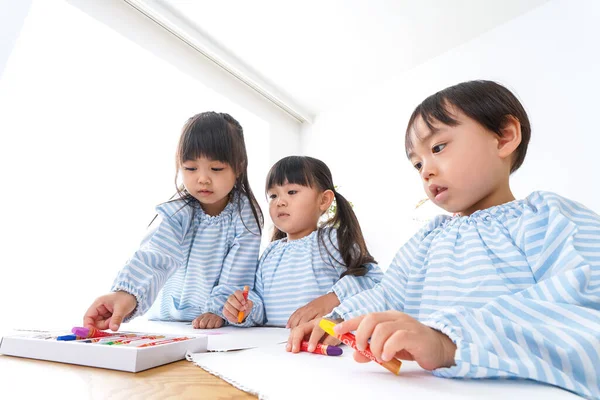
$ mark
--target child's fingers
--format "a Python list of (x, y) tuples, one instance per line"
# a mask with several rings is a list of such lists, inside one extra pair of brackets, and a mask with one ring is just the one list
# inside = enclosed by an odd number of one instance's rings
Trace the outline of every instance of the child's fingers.
[(114, 308), (112, 316), (110, 319), (110, 329), (114, 331), (118, 331), (119, 328), (122, 321), (126, 314), (126, 312), (125, 308), (122, 304), (117, 302), (114, 306)]
[(92, 304), (85, 313), (83, 319), (84, 326), (96, 327), (96, 321), (101, 319), (100, 311), (100, 307), (106, 308), (97, 300), (92, 303)]
[(206, 329), (212, 329), (215, 327), (216, 321), (216, 316), (212, 315), (208, 317), (206, 323)]
[[(370, 339), (369, 345), (371, 352), (378, 360), (382, 360), (382, 354), (384, 347), (389, 340), (391, 336), (398, 332), (406, 332), (403, 328), (401, 322), (395, 321), (389, 321), (385, 322), (375, 322), (376, 324), (373, 329)], [(366, 318), (361, 326), (366, 322), (370, 322)]]
[(313, 328), (308, 341), (309, 345), (308, 350), (313, 352), (319, 342), (323, 337), (326, 333), (317, 325), (319, 324), (314, 323)]
[(288, 323), (289, 328), (294, 328), (300, 325), (311, 321), (317, 317), (318, 313), (307, 309), (303, 307), (303, 308), (296, 310), (296, 311), (289, 320)]
[(226, 304), (223, 310), (223, 314), (229, 322), (233, 323), (237, 323), (237, 320), (238, 310), (236, 310), (230, 305)]
[(233, 296), (238, 300), (239, 304), (243, 304), (247, 301), (244, 299), (243, 292), (244, 291), (238, 290), (234, 292)]
[(355, 331), (365, 317), (365, 315), (362, 315), (337, 324), (334, 328), (335, 334), (340, 335), (351, 331)]
[(360, 323), (356, 329), (355, 335), (356, 341), (356, 346), (358, 350), (362, 350), (366, 349), (369, 344), (369, 340), (372, 336), (375, 329), (380, 324), (382, 319), (379, 313), (370, 313), (363, 317)]
[(222, 327), (224, 323), (224, 320), (220, 317), (218, 317), (217, 321), (215, 323), (214, 327), (215, 329), (218, 328)]
[(300, 313), (300, 309), (298, 309), (294, 311), (294, 312), (289, 318), (286, 324), (286, 328), (291, 329), (292, 329), (299, 325), (297, 322), (299, 311)]
[(410, 348), (418, 341), (418, 337), (416, 337), (414, 332), (406, 330), (397, 330), (386, 340), (381, 350), (382, 354), (380, 358), (384, 361), (388, 361), (395, 357), (396, 353), (402, 352), (410, 354)]
[(311, 311), (307, 311), (307, 312), (301, 314), (299, 320), (297, 321), (297, 325), (298, 325), (312, 321), (316, 318), (320, 316), (318, 312)]
[(341, 341), (338, 339), (332, 336), (328, 335), (326, 335), (322, 343), (326, 345), (332, 345), (337, 346), (341, 344)]
[(235, 294), (230, 296), (229, 297), (227, 303), (237, 310), (241, 310), (243, 307), (243, 296), (241, 301), (237, 298)]
[(227, 302), (224, 307), (224, 310), (227, 310), (230, 314), (235, 315), (240, 311), (242, 307), (237, 306), (229, 302)]
[[(104, 330), (109, 329), (110, 321), (110, 319), (100, 319), (95, 321), (94, 325), (91, 325), (94, 327), (99, 330)], [(84, 324), (84, 326), (91, 326), (88, 324)]]
[(286, 351), (290, 351), (296, 353), (300, 351), (300, 345), (302, 340), (308, 335), (312, 332), (313, 326), (310, 322), (299, 326), (291, 330), (286, 347)]
[(219, 316), (215, 314), (211, 314), (208, 319), (207, 325), (207, 329), (215, 329), (221, 327), (223, 324), (223, 319)]
[(200, 329), (206, 329), (208, 320), (207, 315), (207, 313), (201, 315), (196, 319), (198, 320), (197, 324), (197, 328)]
[(370, 359), (364, 356), (360, 353), (358, 351), (354, 351), (353, 356), (354, 360), (360, 363), (366, 363), (371, 361)]

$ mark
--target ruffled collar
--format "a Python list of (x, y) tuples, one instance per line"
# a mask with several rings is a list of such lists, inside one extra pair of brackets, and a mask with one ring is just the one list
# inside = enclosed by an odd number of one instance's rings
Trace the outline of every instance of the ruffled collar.
[(288, 247), (293, 247), (302, 246), (309, 242), (315, 241), (317, 238), (318, 232), (319, 230), (317, 229), (308, 235), (301, 238), (300, 239), (292, 240), (291, 241), (286, 238), (280, 239), (278, 240), (278, 244), (279, 246)]
[(237, 208), (240, 197), (239, 193), (236, 191), (232, 191), (230, 196), (230, 200), (222, 211), (217, 215), (213, 216), (206, 213), (202, 208), (198, 201), (193, 202), (193, 207), (195, 211), (196, 218), (201, 221), (207, 223), (212, 224), (217, 223), (225, 219), (229, 219)]
[(468, 216), (454, 216), (448, 219), (443, 225), (468, 224), (475, 224), (489, 221), (493, 219), (503, 219), (503, 220), (520, 217), (523, 213), (525, 209), (529, 209), (533, 210), (533, 207), (530, 203), (529, 199), (533, 194), (526, 198), (514, 200), (503, 204), (476, 211)]

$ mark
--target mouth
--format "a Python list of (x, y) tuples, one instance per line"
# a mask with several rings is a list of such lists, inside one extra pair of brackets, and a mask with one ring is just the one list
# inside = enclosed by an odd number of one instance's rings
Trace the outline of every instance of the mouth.
[(287, 213), (278, 213), (277, 216), (279, 218), (283, 218), (291, 216)]
[(197, 194), (204, 196), (212, 194), (214, 192), (207, 190), (200, 190), (196, 192), (199, 193)]
[(442, 193), (444, 193), (449, 188), (441, 186), (440, 186), (433, 184), (428, 187), (428, 188), (431, 194), (436, 198)]

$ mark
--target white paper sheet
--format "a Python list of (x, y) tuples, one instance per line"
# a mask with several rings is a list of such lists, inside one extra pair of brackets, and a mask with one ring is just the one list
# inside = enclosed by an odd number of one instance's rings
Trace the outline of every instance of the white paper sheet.
[(194, 329), (190, 322), (173, 322), (151, 321), (141, 319), (137, 319), (131, 322), (121, 325), (120, 330), (125, 331), (137, 331), (170, 334), (203, 334), (208, 335), (208, 351), (226, 351), (248, 349), (262, 346), (266, 346), (286, 342), (289, 335), (289, 329), (268, 327), (242, 328), (229, 326), (215, 329)]
[(359, 364), (352, 359), (352, 350), (344, 346), (344, 354), (338, 358), (308, 353), (293, 354), (285, 352), (284, 345), (279, 344), (236, 352), (222, 353), (200, 353), (191, 355), (192, 361), (202, 368), (241, 389), (265, 399), (389, 399), (447, 400), (462, 399), (511, 400), (515, 399), (572, 400), (580, 399), (578, 396), (558, 388), (526, 380), (476, 380), (439, 378), (422, 369), (414, 362), (404, 362), (399, 377), (393, 374), (375, 363)]

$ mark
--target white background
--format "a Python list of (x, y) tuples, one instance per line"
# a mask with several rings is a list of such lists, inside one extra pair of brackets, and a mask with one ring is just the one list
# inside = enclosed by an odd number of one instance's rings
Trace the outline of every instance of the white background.
[(321, 158), (331, 167), (340, 192), (353, 202), (372, 252), (385, 269), (397, 250), (435, 210), (429, 204), (415, 213), (414, 206), (424, 196), (418, 177), (404, 156), (404, 129), (414, 107), (427, 96), (447, 86), (469, 79), (494, 79), (508, 86), (523, 102), (531, 118), (533, 133), (526, 163), (513, 179), (514, 194), (521, 198), (534, 190), (551, 190), (579, 201), (600, 213), (600, 191), (597, 181), (596, 151), (600, 143), (597, 126), (600, 59), (596, 46), (600, 35), (600, 3), (591, 1), (552, 1), (379, 86), (375, 86), (316, 116), (314, 124), (302, 126), (145, 19), (122, 1), (54, 0), (17, 1), (0, 0), (0, 168), (2, 189), (0, 243), (0, 327), (62, 327), (77, 324), (91, 300), (109, 290), (113, 277), (137, 246), (157, 204), (168, 199), (174, 191), (174, 151), (181, 127), (189, 116), (205, 110), (227, 111), (244, 125), (249, 153), (251, 184), (265, 211), (263, 188), (267, 168), (284, 155), (303, 153)]

